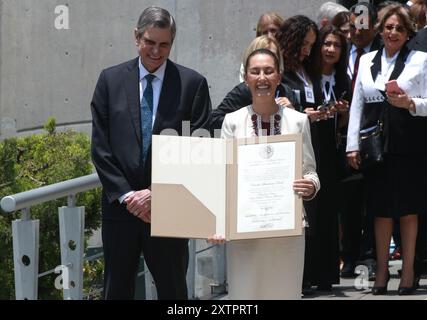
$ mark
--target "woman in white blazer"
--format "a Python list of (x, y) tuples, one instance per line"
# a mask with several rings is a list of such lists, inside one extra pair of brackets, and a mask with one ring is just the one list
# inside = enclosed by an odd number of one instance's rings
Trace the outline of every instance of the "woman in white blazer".
[[(379, 119), (383, 117), (384, 163), (364, 171), (367, 191), (367, 209), (375, 215), (374, 221), (377, 258), (377, 269), (376, 278), (372, 293), (376, 295), (387, 293), (387, 284), (390, 277), (388, 269), (389, 246), (393, 227), (393, 219), (399, 219), (402, 242), (403, 257), (402, 276), (398, 291), (399, 295), (412, 294), (416, 288), (414, 265), (415, 250), (417, 233), (418, 215), (424, 211), (425, 201), (425, 179), (421, 176), (427, 160), (427, 120), (419, 115), (426, 115), (427, 101), (427, 53), (407, 50), (406, 41), (415, 33), (407, 9), (400, 5), (390, 5), (377, 26), (385, 46), (381, 49), (362, 56), (351, 107), (347, 146), (347, 156), (349, 163), (353, 168), (358, 169), (361, 161), (359, 151), (359, 133), (361, 129), (367, 129), (376, 124)], [(397, 80), (398, 90), (386, 90), (386, 83), (391, 80)]]
[[(282, 107), (276, 104), (274, 93), (281, 80), (277, 55), (266, 49), (259, 49), (250, 54), (245, 64), (245, 81), (250, 89), (253, 101), (250, 105), (232, 113), (227, 114), (223, 123), (221, 134), (223, 138), (239, 138), (264, 135), (302, 133), (303, 139), (303, 179), (294, 181), (294, 191), (305, 200), (311, 200), (320, 188), (320, 184), (317, 174), (314, 154), (311, 142), (309, 121), (307, 115), (300, 113), (289, 108)], [(300, 299), (304, 264), (304, 235), (300, 236), (265, 239), (239, 240), (227, 243), (227, 274), (229, 299)], [(215, 242), (220, 242), (221, 238), (215, 236)]]

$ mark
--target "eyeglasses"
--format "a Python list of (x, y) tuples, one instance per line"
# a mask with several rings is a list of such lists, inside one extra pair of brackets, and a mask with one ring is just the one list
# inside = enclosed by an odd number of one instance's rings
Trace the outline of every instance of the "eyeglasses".
[(406, 28), (404, 26), (398, 25), (386, 25), (385, 24), (384, 29), (390, 32), (394, 29), (397, 31), (395, 32), (402, 33), (406, 32)]

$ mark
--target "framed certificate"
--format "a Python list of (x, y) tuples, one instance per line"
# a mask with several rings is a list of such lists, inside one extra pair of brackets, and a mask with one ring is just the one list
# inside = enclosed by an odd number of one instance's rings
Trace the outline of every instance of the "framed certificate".
[(227, 240), (291, 236), (302, 235), (302, 199), (293, 192), (293, 180), (302, 178), (302, 135), (290, 135), (269, 136), (227, 140), (206, 138), (165, 136), (153, 136), (152, 168), (152, 216), (151, 235), (158, 236), (193, 238), (207, 238), (215, 234), (223, 235)]
[(241, 139), (237, 139), (233, 146), (233, 162), (228, 165), (227, 175), (228, 201), (228, 228), (227, 233), (229, 239), (244, 239), (302, 235), (302, 200), (293, 192), (293, 181), (302, 177), (302, 141), (301, 135), (281, 135)]

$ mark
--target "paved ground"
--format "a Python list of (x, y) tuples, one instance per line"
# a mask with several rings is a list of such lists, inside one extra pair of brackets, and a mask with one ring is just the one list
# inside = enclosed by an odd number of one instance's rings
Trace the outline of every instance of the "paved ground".
[[(360, 286), (363, 281), (352, 279), (341, 279), (339, 286), (334, 284), (332, 292), (327, 292), (315, 291), (315, 294), (303, 298), (303, 300), (427, 300), (427, 275), (424, 275), (420, 281), (420, 288), (416, 290), (415, 294), (408, 296), (398, 296), (397, 291), (400, 279), (398, 274), (398, 270), (401, 269), (401, 261), (390, 261), (390, 268), (391, 278), (388, 285), (388, 291), (387, 295), (375, 296), (371, 294), (371, 289), (373, 285), (373, 281), (368, 282), (368, 288), (357, 290), (355, 286)], [(203, 298), (209, 300), (213, 299), (216, 300), (228, 300), (227, 295), (217, 295)]]
[(369, 282), (369, 289), (365, 289), (357, 290), (355, 287), (355, 283), (360, 286), (361, 282), (353, 279), (341, 279), (340, 285), (334, 285), (333, 291), (329, 293), (316, 291), (315, 295), (303, 298), (303, 300), (377, 300), (427, 300), (427, 277), (424, 275), (420, 282), (420, 287), (414, 295), (406, 296), (398, 296), (397, 291), (400, 279), (398, 274), (398, 270), (401, 269), (401, 261), (390, 261), (390, 267), (391, 279), (388, 286), (389, 292), (384, 296), (373, 296), (370, 292), (374, 282)]

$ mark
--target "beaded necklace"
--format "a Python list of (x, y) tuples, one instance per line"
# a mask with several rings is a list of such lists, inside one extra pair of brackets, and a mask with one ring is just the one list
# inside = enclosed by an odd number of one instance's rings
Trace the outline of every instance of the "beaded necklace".
[[(280, 135), (281, 133), (281, 115), (280, 115), (282, 107), (278, 105), (278, 111), (274, 114), (270, 115), (269, 119), (270, 127), (270, 135)], [(262, 124), (262, 116), (258, 114), (253, 110), (252, 104), (249, 108), (250, 117), (251, 117), (253, 131), (252, 134), (254, 136), (261, 136), (263, 135)]]

